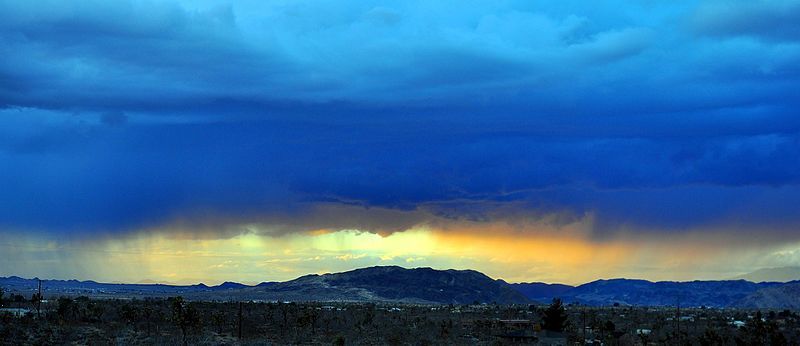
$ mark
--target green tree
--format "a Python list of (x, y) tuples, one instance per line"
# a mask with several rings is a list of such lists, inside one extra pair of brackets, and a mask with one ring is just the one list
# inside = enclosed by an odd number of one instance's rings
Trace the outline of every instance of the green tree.
[(562, 300), (555, 297), (550, 305), (543, 313), (543, 327), (544, 329), (556, 332), (563, 332), (568, 324), (568, 318)]

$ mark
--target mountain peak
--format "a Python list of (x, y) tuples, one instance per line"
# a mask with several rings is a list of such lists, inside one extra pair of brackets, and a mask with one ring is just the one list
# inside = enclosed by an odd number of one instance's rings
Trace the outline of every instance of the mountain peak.
[(213, 288), (220, 289), (235, 289), (247, 287), (251, 287), (250, 286), (236, 282), (226, 281), (216, 286), (211, 287)]

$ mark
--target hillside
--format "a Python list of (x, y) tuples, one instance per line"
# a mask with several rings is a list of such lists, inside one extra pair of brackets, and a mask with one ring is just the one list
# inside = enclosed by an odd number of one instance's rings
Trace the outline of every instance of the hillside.
[[(491, 278), (474, 270), (437, 270), (429, 268), (407, 269), (395, 266), (377, 266), (338, 273), (308, 275), (284, 282), (266, 282), (253, 286), (232, 282), (226, 282), (216, 286), (200, 284), (183, 286), (159, 284), (118, 284), (71, 280), (41, 280), (45, 297), (85, 295), (104, 298), (181, 296), (196, 300), (316, 301), (391, 302), (446, 304), (498, 303), (505, 304), (538, 302), (545, 303), (558, 296), (566, 302), (600, 306), (616, 304), (642, 306), (680, 306), (800, 308), (800, 283), (754, 282), (738, 280), (675, 282), (670, 281), (654, 282), (644, 280), (622, 279), (599, 280), (577, 286), (539, 283), (509, 283)], [(28, 297), (35, 292), (38, 280), (13, 277), (0, 278), (0, 287), (9, 292), (21, 294)]]
[[(225, 300), (230, 299), (296, 301), (388, 301), (443, 304), (470, 304), (474, 302), (507, 304), (531, 302), (527, 298), (504, 283), (472, 270), (436, 270), (429, 268), (404, 269), (399, 266), (361, 268), (347, 272), (319, 275), (309, 275), (285, 282), (266, 282), (253, 287), (228, 281), (218, 286), (207, 286), (203, 284), (187, 286), (179, 286), (156, 284), (109, 284), (90, 281), (64, 280), (42, 280), (45, 297), (63, 295), (86, 295), (100, 297), (136, 297), (182, 295), (188, 299), (207, 300)], [(36, 279), (0, 278), (0, 286), (10, 291), (22, 293), (27, 296), (33, 293), (37, 284)]]
[(559, 284), (552, 284), (537, 282), (532, 282), (528, 283), (514, 283), (508, 284), (514, 289), (518, 291), (530, 299), (542, 302), (549, 302), (552, 298), (561, 296), (570, 290), (574, 288), (574, 286)]
[(613, 279), (609, 280), (599, 280), (570, 288), (558, 287), (559, 292), (544, 297), (538, 292), (533, 295), (527, 294), (528, 298), (535, 298), (542, 301), (555, 297), (560, 297), (566, 301), (596, 306), (613, 304), (647, 306), (672, 306), (677, 305), (690, 306), (726, 307), (735, 305), (739, 301), (763, 288), (779, 285), (781, 283), (755, 283), (743, 280), (704, 281), (676, 282), (669, 281), (653, 282), (645, 280), (623, 279)]
[(492, 279), (480, 272), (469, 270), (436, 270), (429, 268), (407, 269), (393, 266), (363, 268), (341, 273), (303, 276), (297, 279), (267, 286), (245, 289), (243, 293), (250, 295), (281, 300), (335, 300), (358, 301), (394, 301), (428, 303), (457, 304), (469, 304), (474, 302), (489, 303), (495, 302), (503, 304), (516, 303), (528, 303), (529, 299), (502, 282)]
[(755, 292), (736, 303), (736, 307), (749, 308), (770, 308), (793, 309), (800, 309), (800, 283), (795, 282), (764, 288)]

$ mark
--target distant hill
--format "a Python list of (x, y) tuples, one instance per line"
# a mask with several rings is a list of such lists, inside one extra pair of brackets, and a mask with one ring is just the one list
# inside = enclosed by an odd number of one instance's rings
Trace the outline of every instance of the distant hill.
[[(216, 286), (202, 284), (190, 285), (100, 283), (93, 281), (61, 280), (42, 280), (44, 295), (48, 298), (64, 295), (76, 296), (81, 295), (104, 298), (181, 296), (193, 300), (323, 301), (405, 302), (410, 303), (450, 304), (494, 303), (505, 304), (548, 303), (552, 298), (559, 297), (568, 303), (577, 303), (597, 306), (614, 304), (644, 306), (683, 306), (781, 308), (800, 308), (800, 281), (785, 283), (736, 280), (676, 282), (667, 281), (653, 282), (645, 280), (623, 279), (599, 280), (577, 286), (539, 283), (509, 283), (491, 278), (474, 270), (437, 270), (429, 268), (407, 269), (395, 266), (379, 266), (323, 275), (308, 275), (284, 282), (264, 282), (254, 286), (233, 282), (226, 282)], [(35, 292), (38, 280), (13, 277), (0, 277), (0, 287), (10, 293), (22, 294), (28, 297)]]
[[(566, 301), (590, 305), (611, 305), (616, 303), (622, 305), (653, 306), (693, 306), (726, 307), (735, 305), (739, 301), (760, 289), (781, 284), (775, 283), (755, 283), (743, 280), (710, 281), (672, 282), (671, 281), (653, 282), (645, 280), (623, 279), (612, 279), (610, 280), (599, 280), (571, 288), (559, 287), (560, 292), (555, 292), (550, 296), (545, 296), (538, 292), (535, 296), (537, 300), (542, 301), (556, 297), (560, 297)], [(534, 298), (533, 294), (527, 297)]]
[[(61, 295), (83, 295), (99, 297), (133, 297), (186, 295), (197, 292), (209, 290), (208, 286), (201, 284), (184, 286), (161, 284), (132, 284), (100, 283), (93, 281), (61, 280), (41, 279), (44, 297), (49, 297)], [(11, 277), (0, 277), (0, 287), (18, 294), (31, 295), (37, 288), (38, 278), (28, 279), (13, 276)]]
[(529, 283), (514, 283), (508, 284), (513, 288), (532, 300), (543, 302), (549, 302), (552, 298), (561, 296), (570, 290), (574, 288), (574, 286), (559, 284), (550, 284), (538, 282), (531, 282)]
[(381, 266), (358, 269), (340, 273), (304, 276), (294, 280), (241, 290), (243, 294), (282, 300), (336, 300), (359, 301), (388, 301), (449, 304), (494, 303), (506, 304), (517, 303), (529, 303), (530, 300), (501, 281), (492, 279), (481, 273), (471, 270), (437, 270), (429, 268), (407, 269), (395, 266)]
[(788, 267), (764, 268), (745, 274), (736, 277), (736, 279), (742, 279), (755, 282), (786, 282), (800, 280), (800, 267), (794, 266)]
[[(530, 303), (529, 299), (505, 283), (473, 270), (436, 270), (429, 268), (404, 269), (400, 267), (390, 266), (358, 269), (346, 272), (320, 275), (309, 275), (285, 282), (267, 282), (252, 286), (231, 282), (211, 287), (201, 284), (186, 286), (155, 284), (112, 284), (72, 280), (42, 280), (45, 297), (64, 295), (86, 295), (104, 297), (136, 297), (181, 295), (189, 299), (218, 300), (237, 299), (295, 301), (388, 301), (441, 304), (470, 304), (474, 302), (507, 304), (516, 303)], [(36, 289), (37, 279), (10, 278), (0, 278), (0, 287), (29, 295)]]
[(790, 283), (764, 288), (753, 293), (735, 304), (737, 307), (748, 308), (770, 308), (793, 309), (800, 309), (800, 282), (794, 282)]
[(250, 286), (235, 282), (231, 282), (227, 281), (217, 286), (213, 286), (210, 288), (220, 290), (240, 289), (245, 288)]

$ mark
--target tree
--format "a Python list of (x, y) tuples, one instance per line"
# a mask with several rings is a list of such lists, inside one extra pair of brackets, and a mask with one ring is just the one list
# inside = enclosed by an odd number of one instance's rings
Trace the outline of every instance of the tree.
[(552, 302), (548, 308), (543, 312), (543, 328), (550, 331), (559, 332), (563, 332), (568, 324), (568, 317), (562, 302), (560, 298), (554, 298)]
[(611, 320), (607, 320), (602, 324), (600, 328), (603, 334), (606, 335), (611, 338), (614, 339), (615, 334), (616, 330), (616, 325)]
[(3, 288), (0, 288), (0, 307), (2, 307), (4, 302), (3, 300), (4, 296), (4, 292), (5, 293)]
[(710, 327), (707, 327), (703, 335), (702, 334), (698, 339), (699, 344), (702, 346), (723, 345), (725, 341), (723, 337), (715, 330)]
[(220, 312), (213, 313), (211, 317), (212, 321), (212, 322), (217, 328), (217, 333), (221, 335), (223, 333), (223, 329), (227, 323), (225, 313), (222, 311), (218, 311)]
[(98, 322), (102, 321), (102, 317), (105, 312), (105, 308), (102, 303), (98, 302), (91, 302), (87, 304), (87, 310), (90, 321), (94, 322)]
[(332, 345), (335, 346), (346, 346), (345, 337), (341, 335), (337, 335), (335, 339), (333, 340)]
[(183, 297), (179, 296), (172, 299), (172, 320), (180, 329), (182, 334), (183, 344), (187, 345), (187, 332), (195, 329), (200, 328), (200, 316), (193, 302), (184, 307), (184, 302)]
[(33, 294), (31, 298), (31, 302), (36, 308), (38, 317), (40, 314), (41, 302), (43, 298), (41, 294), (37, 292)]
[(77, 307), (73, 300), (67, 297), (59, 297), (57, 303), (57, 308), (56, 312), (59, 317), (61, 321), (68, 321), (70, 317), (76, 315)]
[(312, 308), (305, 309), (303, 316), (304, 321), (305, 319), (305, 324), (307, 324), (311, 326), (312, 331), (312, 335), (316, 335), (316, 323), (318, 318), (318, 314), (317, 310), (312, 307)]
[(748, 321), (746, 325), (739, 330), (739, 334), (736, 338), (738, 343), (751, 344), (762, 344), (781, 345), (786, 344), (786, 339), (777, 326), (774, 321), (765, 322), (761, 312), (757, 311), (754, 317)]
[(120, 307), (118, 314), (124, 321), (127, 324), (135, 327), (137, 321), (140, 314), (136, 306), (130, 303), (126, 303)]
[(187, 343), (186, 336), (186, 325), (184, 308), (183, 304), (184, 302), (182, 297), (179, 296), (172, 299), (172, 320), (175, 325), (180, 328), (182, 335), (182, 340), (184, 345), (188, 344)]

